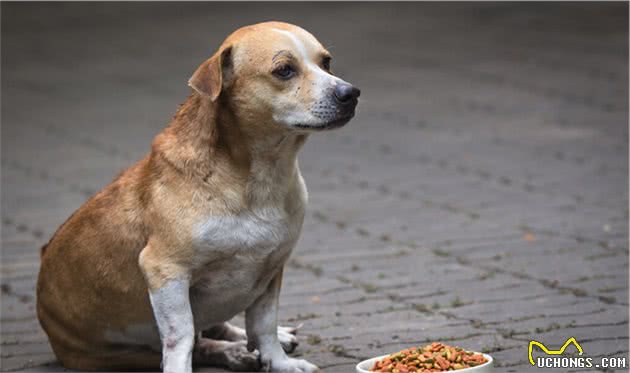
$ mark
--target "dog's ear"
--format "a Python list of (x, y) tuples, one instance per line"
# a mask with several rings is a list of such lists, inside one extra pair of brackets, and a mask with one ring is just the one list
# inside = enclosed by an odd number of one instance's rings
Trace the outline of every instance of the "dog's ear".
[(228, 46), (218, 51), (211, 58), (207, 60), (197, 69), (188, 82), (189, 86), (191, 87), (201, 94), (209, 96), (212, 101), (216, 101), (220, 94), (225, 83), (225, 79), (228, 75), (229, 71), (227, 70), (231, 69), (231, 57), (232, 47)]

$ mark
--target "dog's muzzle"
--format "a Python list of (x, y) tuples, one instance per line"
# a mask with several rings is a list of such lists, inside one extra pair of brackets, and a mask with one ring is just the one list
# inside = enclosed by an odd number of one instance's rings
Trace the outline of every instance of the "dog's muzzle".
[(294, 125), (294, 127), (306, 129), (318, 130), (338, 128), (346, 124), (354, 117), (356, 108), (361, 91), (350, 84), (344, 82), (338, 84), (328, 92), (324, 99), (316, 103), (310, 111), (313, 116), (321, 120), (321, 124), (310, 125), (300, 124)]

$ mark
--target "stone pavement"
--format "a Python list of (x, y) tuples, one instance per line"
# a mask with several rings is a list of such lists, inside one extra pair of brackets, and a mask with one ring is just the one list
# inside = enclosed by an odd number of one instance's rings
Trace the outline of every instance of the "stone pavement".
[(187, 78), (229, 32), (241, 25), (272, 19), (294, 22), (313, 32), (335, 54), (334, 70), (363, 90), (357, 119), (339, 131), (312, 135), (299, 159), (311, 196), (302, 238), (289, 263), (282, 292), (280, 318), (283, 324), (304, 324), (297, 353), (329, 371), (350, 372), (358, 360), (435, 340), (492, 353), (501, 371), (527, 371), (527, 342), (533, 338), (555, 348), (574, 335), (588, 356), (628, 356), (628, 4), (457, 3), (269, 4), (156, 3), (28, 4), (2, 3), (2, 261), (1, 370), (61, 371), (35, 318), (34, 294), (39, 248), (72, 211), (148, 150), (152, 137), (164, 126), (188, 93)]

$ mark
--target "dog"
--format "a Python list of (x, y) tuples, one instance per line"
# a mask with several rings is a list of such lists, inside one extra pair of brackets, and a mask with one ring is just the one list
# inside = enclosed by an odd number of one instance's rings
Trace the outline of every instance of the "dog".
[[(284, 266), (300, 236), (308, 193), (298, 166), (297, 155), (310, 133), (341, 127), (353, 118), (361, 91), (330, 72), (331, 54), (310, 33), (294, 25), (278, 22), (266, 22), (240, 28), (225, 39), (216, 53), (200, 65), (188, 82), (193, 91), (167, 127), (154, 138), (150, 153), (81, 206), (55, 233), (41, 253), (41, 265), (37, 286), (37, 314), (56, 356), (65, 367), (83, 370), (158, 369), (171, 373), (191, 373), (193, 364), (224, 366), (233, 370), (258, 370), (290, 372), (313, 372), (319, 369), (309, 362), (286, 356), (297, 345), (296, 328), (277, 327), (277, 307)], [(232, 325), (227, 321), (245, 310), (245, 330)]]

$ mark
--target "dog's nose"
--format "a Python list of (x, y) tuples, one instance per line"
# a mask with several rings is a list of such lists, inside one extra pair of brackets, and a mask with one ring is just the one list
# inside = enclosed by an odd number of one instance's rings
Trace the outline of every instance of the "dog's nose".
[(334, 91), (334, 95), (337, 101), (343, 104), (349, 103), (360, 96), (360, 90), (350, 84), (346, 83), (341, 83), (336, 85)]

